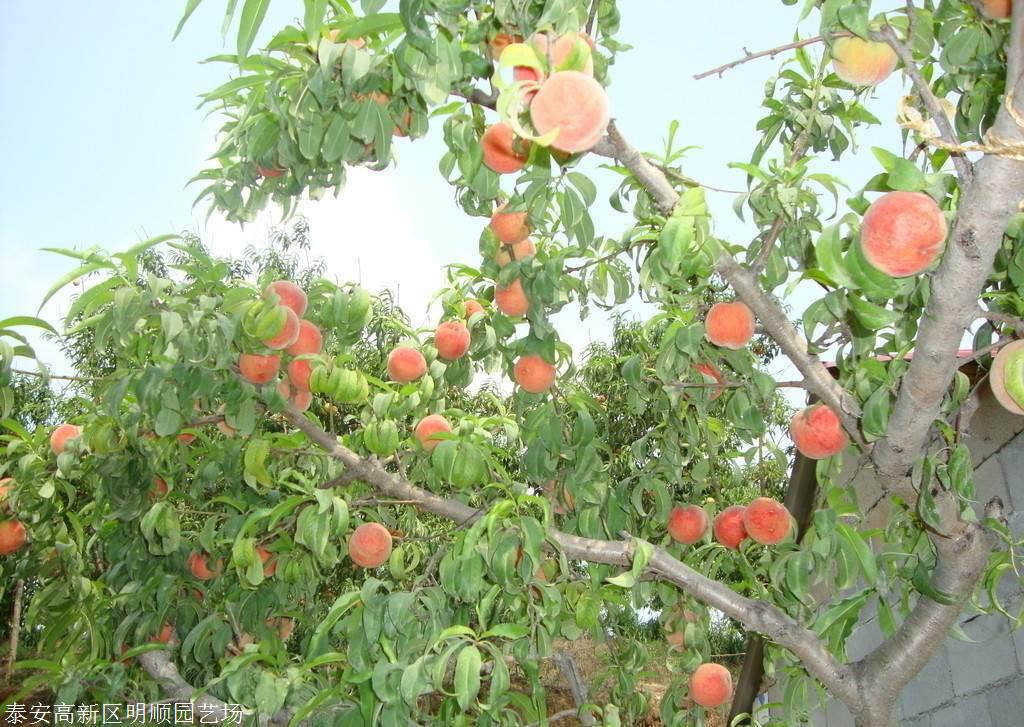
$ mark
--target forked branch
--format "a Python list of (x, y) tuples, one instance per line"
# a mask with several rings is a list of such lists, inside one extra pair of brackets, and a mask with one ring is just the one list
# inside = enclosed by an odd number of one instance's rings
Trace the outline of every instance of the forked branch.
[[(700, 574), (659, 547), (655, 551), (647, 567), (647, 574), (668, 582), (743, 624), (750, 630), (761, 633), (796, 655), (805, 665), (809, 673), (823, 683), (835, 695), (853, 707), (859, 698), (853, 674), (849, 667), (837, 661), (819, 637), (772, 604), (747, 598), (737, 593), (724, 584)], [(340, 462), (358, 479), (370, 485), (379, 493), (395, 499), (415, 501), (418, 508), (460, 524), (473, 522), (484, 515), (484, 511), (473, 508), (457, 500), (439, 497), (386, 470), (378, 464), (363, 458), (340, 443), (335, 438), (288, 403), (286, 418), (313, 442), (322, 447)], [(569, 559), (627, 567), (633, 564), (633, 543), (581, 537), (552, 529), (547, 536)]]

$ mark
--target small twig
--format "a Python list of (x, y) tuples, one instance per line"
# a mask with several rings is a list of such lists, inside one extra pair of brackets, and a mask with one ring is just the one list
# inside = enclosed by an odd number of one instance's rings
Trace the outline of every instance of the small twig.
[(973, 352), (971, 356), (958, 360), (958, 366), (962, 366), (967, 363), (975, 361), (1008, 344), (1008, 341), (1004, 340), (1000, 341), (986, 346)]
[[(553, 658), (556, 665), (563, 674), (578, 710), (589, 701), (587, 686), (576, 661), (571, 654), (566, 651), (560, 649), (555, 651)], [(579, 719), (583, 727), (592, 727), (595, 723), (593, 716), (588, 712), (579, 714)]]
[[(674, 389), (697, 388), (713, 388), (730, 389), (745, 388), (745, 384), (733, 382), (725, 382), (721, 383), (713, 382), (676, 382), (663, 385)], [(776, 388), (806, 388), (808, 383), (804, 380), (791, 380), (775, 382)]]
[(751, 266), (752, 270), (755, 274), (760, 274), (763, 270), (767, 263), (775, 244), (778, 240), (785, 225), (785, 220), (783, 216), (778, 216), (768, 231), (758, 253), (758, 254)]
[[(578, 715), (578, 710), (574, 709), (566, 709), (549, 716), (546, 718), (546, 722), (549, 723)], [(526, 727), (539, 727), (545, 722), (539, 721), (528, 724)]]
[[(741, 58), (695, 75), (693, 79), (698, 80), (714, 75), (721, 76), (724, 72), (758, 58), (769, 57), (773, 58), (777, 55), (785, 51), (797, 49), (825, 41), (827, 37), (819, 35), (814, 37), (788, 43), (765, 50), (752, 53), (747, 51), (745, 56)], [(830, 37), (852, 37), (852, 33), (843, 31), (832, 34)]]
[(418, 504), (418, 500), (402, 499), (392, 499), (367, 498), (354, 500), (348, 504), (351, 509), (363, 507), (385, 506), (394, 505), (414, 505)]
[(635, 248), (651, 244), (652, 241), (646, 240), (642, 240), (631, 243), (622, 248), (613, 251), (603, 256), (589, 260), (586, 262), (576, 266), (565, 267), (564, 272), (569, 274), (579, 272), (600, 263), (606, 262), (630, 251)]
[(590, 10), (585, 28), (586, 35), (593, 37), (593, 30), (596, 20), (599, 3), (599, 0), (593, 0)]
[(13, 603), (11, 619), (9, 625), (9, 651), (5, 671), (6, 682), (9, 684), (13, 683), (14, 665), (16, 661), (20, 633), (21, 613), (24, 588), (24, 579), (18, 579), (16, 583), (13, 599)]
[(1009, 326), (1018, 332), (1024, 333), (1024, 318), (1014, 316), (998, 311), (979, 309), (979, 316), (993, 322), (1003, 324)]
[(358, 475), (348, 470), (347, 470), (338, 476), (332, 479), (317, 485), (318, 489), (331, 489), (335, 487), (347, 485), (354, 481), (358, 480)]
[(451, 91), (451, 95), (462, 98), (470, 102), (493, 110), (496, 108), (497, 98), (495, 95), (489, 94), (479, 89), (474, 88), (468, 93), (457, 90)]
[(689, 186), (696, 186), (713, 191), (729, 194), (747, 194), (742, 190), (737, 190), (722, 188), (700, 182), (694, 179), (681, 174), (665, 166), (651, 162), (654, 166), (662, 171), (667, 176)]
[(87, 377), (67, 375), (60, 375), (45, 373), (37, 371), (18, 369), (10, 369), (14, 373), (41, 378), (70, 381), (85, 382), (93, 382), (105, 380), (110, 377)]

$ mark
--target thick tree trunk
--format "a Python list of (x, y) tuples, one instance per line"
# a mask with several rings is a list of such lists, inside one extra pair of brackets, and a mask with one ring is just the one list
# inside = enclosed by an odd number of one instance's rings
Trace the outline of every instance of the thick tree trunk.
[(868, 714), (859, 715), (855, 717), (855, 727), (899, 727), (899, 723), (896, 717), (896, 713), (894, 707), (887, 710), (883, 710), (879, 712), (872, 712)]

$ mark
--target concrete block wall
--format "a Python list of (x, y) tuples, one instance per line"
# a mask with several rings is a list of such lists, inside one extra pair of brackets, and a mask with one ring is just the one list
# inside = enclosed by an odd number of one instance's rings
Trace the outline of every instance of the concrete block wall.
[[(1006, 618), (1000, 615), (980, 616), (965, 612), (959, 625), (973, 644), (950, 637), (932, 660), (904, 690), (899, 706), (900, 723), (908, 727), (1024, 727), (1024, 629), (1011, 632)], [(1010, 528), (1018, 538), (1024, 531), (1024, 423), (985, 402), (976, 416), (977, 423), (968, 442), (978, 466), (975, 475), (978, 509), (994, 496), (999, 496), (1011, 513)], [(873, 611), (865, 608), (861, 624), (848, 642), (848, 654), (851, 660), (859, 659), (880, 643), (882, 636)], [(855, 721), (843, 704), (832, 700), (812, 717), (811, 724), (817, 727), (853, 727)], [(1024, 599), (1011, 574), (1001, 584), (1000, 595), (1011, 613), (1018, 612)], [(780, 684), (770, 692), (771, 701), (778, 701), (783, 693)]]

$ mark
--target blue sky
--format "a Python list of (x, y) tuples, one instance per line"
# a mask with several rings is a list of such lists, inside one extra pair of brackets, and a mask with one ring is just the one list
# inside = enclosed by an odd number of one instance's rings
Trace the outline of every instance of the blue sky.
[[(246, 242), (264, 240), (272, 214), (243, 230), (191, 207), (197, 189), (184, 187), (212, 150), (216, 122), (196, 108), (197, 96), (227, 79), (228, 66), (198, 64), (198, 60), (233, 47), (219, 36), (224, 0), (205, 0), (176, 41), (170, 40), (184, 1), (149, 3), (121, 0), (86, 3), (58, 0), (47, 3), (3, 3), (0, 7), (0, 86), (6, 111), (0, 118), (6, 173), (0, 176), (0, 250), (9, 273), (0, 289), (0, 317), (34, 312), (45, 290), (72, 262), (37, 250), (44, 246), (122, 248), (149, 236), (188, 229), (199, 232), (216, 251), (238, 252)], [(623, 2), (621, 40), (635, 46), (615, 64), (609, 94), (618, 126), (639, 149), (659, 150), (671, 118), (681, 122), (681, 142), (698, 146), (684, 168), (689, 175), (714, 186), (742, 189), (743, 174), (727, 168), (729, 161), (746, 161), (754, 144), (765, 80), (777, 70), (782, 58), (747, 63), (720, 77), (694, 82), (691, 75), (742, 55), (742, 48), (765, 49), (792, 40), (798, 9), (766, 0), (720, 0), (710, 3), (647, 0), (641, 3)], [(324, 257), (339, 280), (361, 279), (371, 288), (396, 287), (415, 324), (429, 324), (426, 300), (444, 281), (442, 264), (456, 260), (474, 261), (483, 220), (462, 216), (436, 169), (443, 146), (437, 126), (425, 140), (398, 142), (399, 165), (384, 172), (356, 172), (340, 198), (302, 206), (310, 221), (315, 254)], [(863, 152), (828, 170), (848, 180), (853, 190), (877, 171), (869, 145), (899, 145), (899, 128), (890, 123), (862, 138)], [(595, 215), (600, 233), (617, 236), (629, 223), (605, 204), (615, 176), (594, 168), (600, 192)], [(736, 241), (752, 234), (730, 211), (731, 196), (710, 192), (718, 233)], [(601, 317), (581, 325), (569, 311), (561, 313), (568, 340), (578, 348), (608, 330)], [(895, 76), (881, 88), (871, 108), (882, 121), (891, 121), (903, 82)], [(276, 29), (301, 14), (301, 1), (274, 0), (265, 27)], [(55, 322), (66, 309), (67, 298), (58, 297), (42, 314)], [(54, 351), (43, 344), (39, 352), (52, 363)]]

